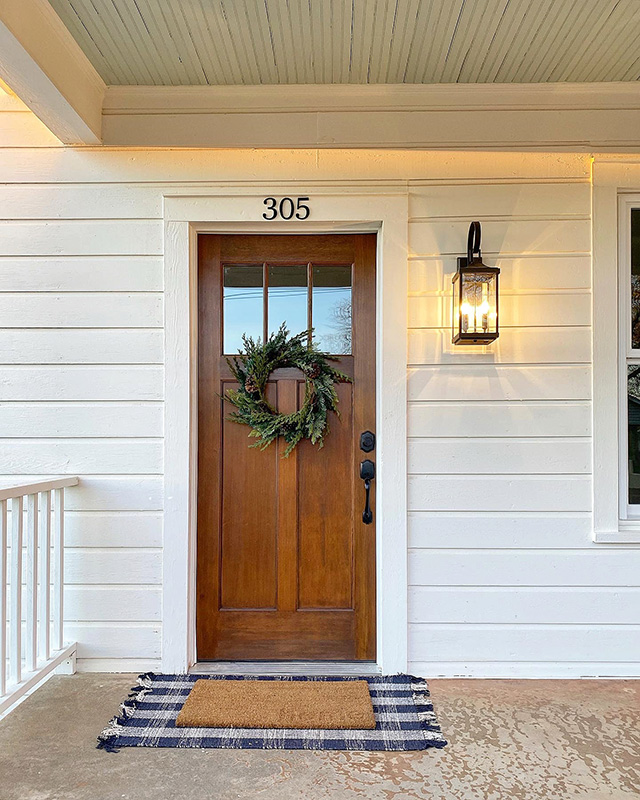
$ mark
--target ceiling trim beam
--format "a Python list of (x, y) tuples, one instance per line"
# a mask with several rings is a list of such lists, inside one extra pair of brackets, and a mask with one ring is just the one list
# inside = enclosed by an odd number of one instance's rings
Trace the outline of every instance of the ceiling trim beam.
[(66, 144), (100, 144), (102, 139), (102, 106), (105, 89), (105, 84), (64, 25), (46, 0), (3, 0), (0, 4), (0, 77), (60, 140)]
[(556, 84), (344, 85), (212, 86), (167, 87), (108, 86), (103, 107), (103, 143), (114, 146), (201, 147), (367, 148), (602, 150), (640, 150), (640, 87), (635, 83)]

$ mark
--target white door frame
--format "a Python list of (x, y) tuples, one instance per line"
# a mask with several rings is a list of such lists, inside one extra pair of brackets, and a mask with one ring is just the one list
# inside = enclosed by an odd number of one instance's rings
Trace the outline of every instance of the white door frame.
[[(206, 195), (164, 196), (165, 402), (164, 460), (165, 470), (164, 506), (162, 671), (185, 672), (196, 660), (195, 601), (197, 474), (197, 233), (293, 233), (378, 232), (376, 288), (376, 394), (377, 465), (376, 517), (377, 664), (388, 675), (407, 670), (407, 437), (406, 401), (407, 387), (408, 195), (406, 189), (358, 188), (358, 193), (325, 186), (307, 191), (311, 213), (308, 221), (266, 222), (262, 219), (264, 190), (229, 188), (209, 191)], [(272, 186), (268, 194), (278, 197), (293, 195), (290, 186)]]

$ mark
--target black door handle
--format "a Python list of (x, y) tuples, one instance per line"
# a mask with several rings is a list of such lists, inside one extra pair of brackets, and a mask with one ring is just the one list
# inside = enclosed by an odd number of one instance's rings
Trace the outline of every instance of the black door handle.
[(365, 507), (362, 516), (363, 524), (371, 524), (373, 520), (373, 514), (370, 505), (370, 494), (371, 482), (375, 477), (375, 463), (368, 459), (364, 459), (360, 465), (360, 477), (364, 480), (365, 494)]

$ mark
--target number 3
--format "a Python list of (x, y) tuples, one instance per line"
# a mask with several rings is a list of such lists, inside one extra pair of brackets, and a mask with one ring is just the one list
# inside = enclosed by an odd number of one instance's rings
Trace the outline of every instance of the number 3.
[(291, 220), (294, 214), (295, 209), (295, 218), (299, 220), (306, 220), (310, 215), (310, 208), (307, 204), (310, 198), (308, 197), (298, 197), (294, 206), (293, 198), (287, 197), (282, 198), (279, 203), (275, 197), (266, 197), (263, 202), (267, 209), (262, 215), (265, 220), (272, 221), (279, 217), (285, 220)]
[(264, 200), (264, 204), (267, 206), (268, 212), (272, 212), (270, 217), (267, 212), (263, 213), (262, 215), (264, 219), (270, 221), (276, 219), (278, 215), (277, 207), (277, 203), (276, 199), (272, 197), (269, 197)]

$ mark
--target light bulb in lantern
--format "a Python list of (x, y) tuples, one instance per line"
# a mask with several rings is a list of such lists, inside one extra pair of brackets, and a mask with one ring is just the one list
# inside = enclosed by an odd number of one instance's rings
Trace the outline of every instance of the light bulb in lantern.
[(474, 312), (473, 308), (467, 299), (461, 303), (460, 309), (461, 318), (462, 326), (462, 331), (466, 333), (473, 326)]

